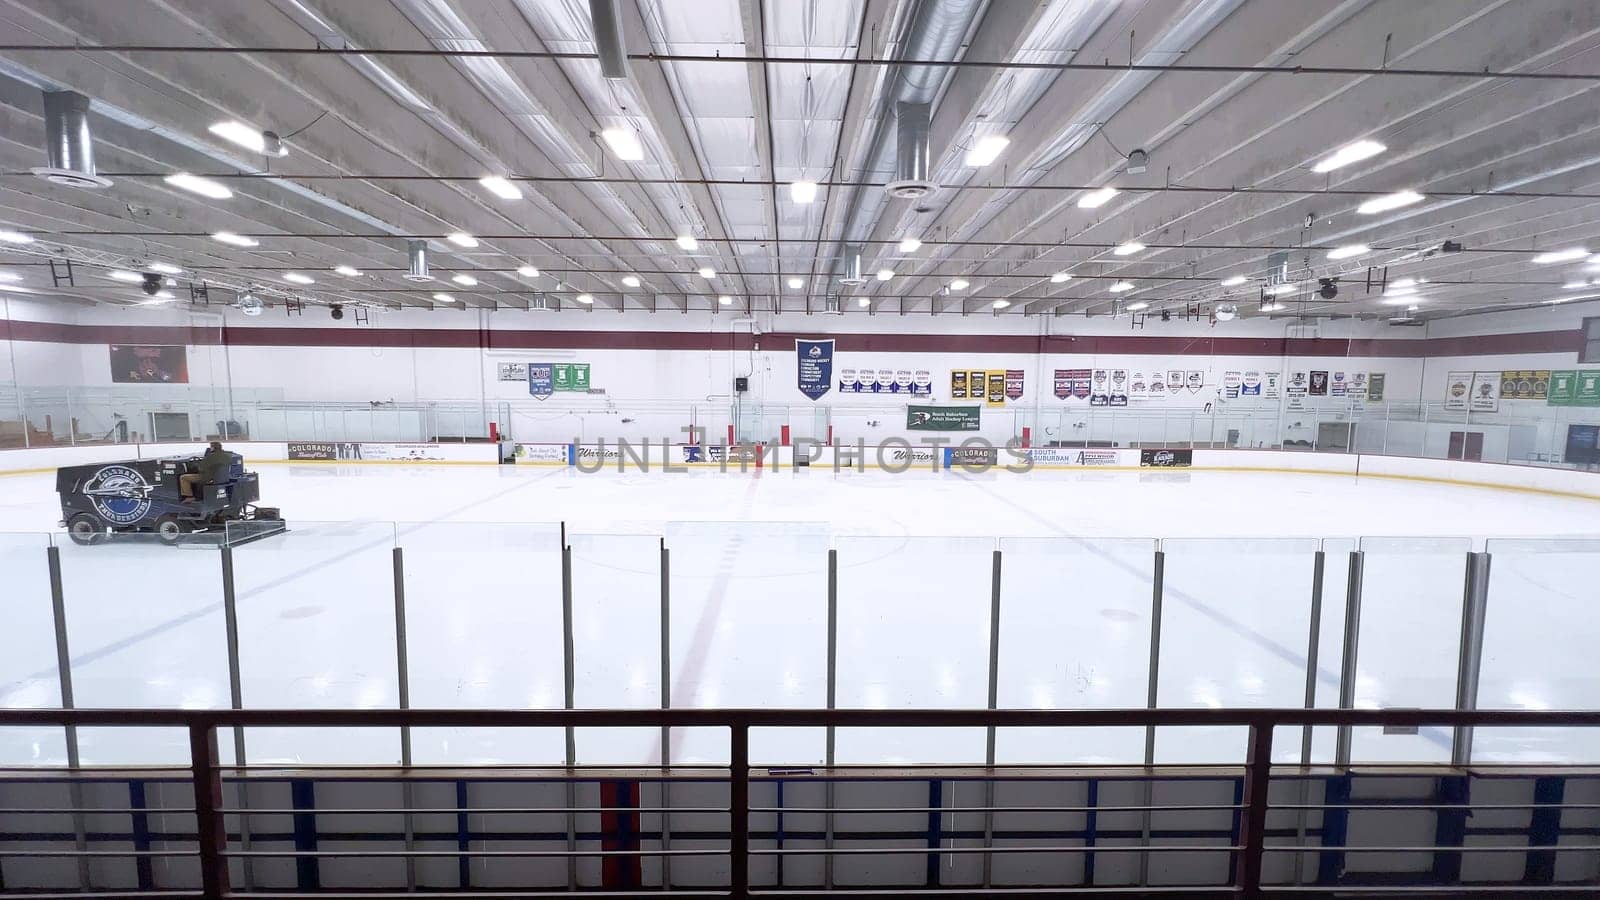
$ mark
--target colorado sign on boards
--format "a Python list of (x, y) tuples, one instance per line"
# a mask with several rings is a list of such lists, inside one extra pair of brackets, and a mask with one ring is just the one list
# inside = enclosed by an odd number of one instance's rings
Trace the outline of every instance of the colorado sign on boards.
[(804, 395), (815, 402), (830, 390), (832, 379), (832, 363), (835, 341), (831, 339), (823, 340), (804, 340), (796, 339), (797, 386)]

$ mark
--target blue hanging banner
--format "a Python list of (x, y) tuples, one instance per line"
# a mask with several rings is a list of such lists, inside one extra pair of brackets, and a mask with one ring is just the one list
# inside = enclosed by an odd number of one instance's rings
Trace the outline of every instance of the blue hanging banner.
[(549, 398), (554, 393), (553, 364), (528, 363), (527, 368), (527, 376), (530, 395), (541, 400)]
[(817, 400), (832, 388), (832, 365), (835, 341), (831, 339), (823, 340), (802, 340), (796, 339), (797, 385), (800, 391), (813, 401)]

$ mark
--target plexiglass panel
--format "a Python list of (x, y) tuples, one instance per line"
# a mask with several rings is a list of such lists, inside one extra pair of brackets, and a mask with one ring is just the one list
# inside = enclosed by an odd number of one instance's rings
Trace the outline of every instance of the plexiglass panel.
[[(1012, 709), (1142, 708), (1146, 705), (1155, 541), (1148, 539), (1085, 539), (1066, 537), (1002, 538), (998, 707)], [(996, 761), (1003, 764), (1142, 763), (1145, 728), (999, 728), (996, 737)]]
[[(889, 537), (847, 537), (838, 539), (838, 618), (837, 705), (842, 708), (984, 708), (987, 703), (989, 628), (994, 540), (985, 538)], [(838, 729), (836, 760), (842, 763), (981, 762), (986, 754), (984, 729)]]
[[(751, 707), (826, 708), (828, 534), (825, 525), (796, 523), (670, 523), (666, 531), (670, 557), (671, 699), (672, 707), (737, 708)], [(795, 765), (823, 763), (824, 735), (823, 729), (756, 729), (751, 737), (751, 760)], [(726, 763), (728, 751), (727, 728), (672, 729), (672, 763)]]
[[(1477, 704), (1480, 709), (1593, 709), (1600, 705), (1600, 677), (1595, 674), (1594, 659), (1600, 644), (1600, 618), (1595, 615), (1595, 601), (1600, 585), (1600, 539), (1506, 539), (1485, 542), (1491, 559)], [(1580, 728), (1476, 728), (1473, 738), (1473, 761), (1515, 763), (1600, 763), (1600, 730)]]
[[(560, 709), (564, 704), (563, 623), (559, 524), (508, 524), (442, 523), (410, 525), (398, 525), (398, 539), (403, 547), (410, 705), (415, 708)], [(509, 763), (552, 764), (565, 762), (565, 735), (561, 729), (417, 728), (412, 731), (413, 760), (421, 764)]]
[[(1466, 556), (1472, 546), (1467, 538), (1362, 538), (1359, 544), (1364, 556), (1355, 702), (1356, 708), (1451, 708), (1455, 700)], [(1353, 728), (1352, 762), (1438, 762), (1450, 759), (1452, 736), (1448, 728), (1423, 728), (1416, 734), (1384, 734), (1381, 728)]]
[[(661, 708), (661, 652), (660, 580), (661, 537), (646, 535), (568, 535), (572, 553), (572, 580), (576, 708)], [(659, 762), (663, 746), (659, 729), (577, 729), (577, 762), (589, 764), (634, 764)]]
[[(1298, 707), (1304, 704), (1316, 539), (1178, 539), (1162, 541), (1165, 558), (1158, 706), (1164, 708)], [(1156, 763), (1237, 763), (1247, 736), (1243, 727), (1193, 727), (1174, 730), (1157, 729)], [(1298, 761), (1300, 745), (1274, 743), (1274, 762)]]
[[(0, 622), (5, 623), (0, 629), (0, 708), (55, 708), (61, 706), (61, 697), (47, 557), (50, 535), (0, 533)], [(0, 729), (0, 765), (58, 765), (66, 763), (64, 729), (57, 727), (17, 727)]]
[[(60, 540), (63, 593), (68, 628), (75, 704), (80, 707), (228, 708), (231, 702), (224, 617), (220, 551), (212, 541), (165, 545), (152, 534), (123, 534), (87, 546)], [(80, 756), (86, 764), (186, 764), (189, 756), (187, 731), (173, 728), (84, 728), (79, 730)], [(231, 736), (220, 744), (226, 759), (231, 757)]]
[[(288, 532), (252, 541), (234, 549), (243, 705), (247, 708), (394, 708), (398, 703), (393, 556), (395, 529), (393, 523), (290, 523)], [(395, 729), (281, 729), (246, 730), (249, 763), (393, 763), (399, 759), (399, 735)]]

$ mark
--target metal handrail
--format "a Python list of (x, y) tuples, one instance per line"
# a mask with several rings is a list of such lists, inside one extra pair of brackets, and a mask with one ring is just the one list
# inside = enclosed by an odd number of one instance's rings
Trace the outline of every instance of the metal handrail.
[[(228, 850), (216, 729), (244, 727), (542, 727), (726, 727), (730, 729), (729, 795), (731, 888), (725, 897), (751, 897), (750, 859), (792, 852), (750, 849), (749, 732), (752, 727), (860, 726), (880, 727), (1241, 726), (1247, 729), (1237, 845), (1197, 847), (1129, 847), (1116, 850), (1236, 850), (1231, 892), (1240, 897), (1260, 897), (1263, 853), (1295, 851), (1301, 848), (1264, 845), (1273, 734), (1277, 727), (1310, 725), (1419, 727), (1426, 726), (1600, 727), (1600, 711), (1363, 709), (1198, 709), (1007, 710), (755, 709), (562, 710), (376, 709), (346, 710), (0, 709), (0, 727), (24, 725), (99, 726), (179, 726), (189, 729), (199, 857), (204, 897), (230, 897), (228, 861), (231, 857), (297, 855), (291, 851)], [(485, 851), (329, 851), (349, 855), (486, 855)], [(938, 853), (1010, 853), (1007, 847), (943, 848)], [(652, 856), (718, 854), (722, 851), (662, 851), (614, 851)], [(838, 853), (838, 849), (793, 851), (797, 854)], [(572, 856), (570, 851), (538, 851), (537, 855)], [(976, 888), (966, 894), (979, 897), (987, 892)], [(94, 851), (61, 851), (75, 856)]]

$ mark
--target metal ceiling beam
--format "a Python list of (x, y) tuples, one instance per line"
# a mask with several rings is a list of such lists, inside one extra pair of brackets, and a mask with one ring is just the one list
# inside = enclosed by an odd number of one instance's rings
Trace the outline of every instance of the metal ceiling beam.
[[(1271, 66), (1216, 64), (1156, 65), (1113, 62), (1089, 63), (1068, 62), (1058, 63), (976, 59), (942, 60), (906, 58), (819, 58), (800, 56), (651, 53), (629, 53), (627, 59), (644, 62), (678, 62), (814, 66), (974, 68), (1114, 73), (1125, 72), (1237, 74), (1258, 75), (1445, 78), (1482, 81), (1505, 80), (1581, 81), (1600, 83), (1600, 73), (1344, 66)], [(405, 57), (436, 57), (599, 61), (598, 54), (560, 51), (460, 50), (409, 48), (366, 48), (258, 46), (209, 46), (145, 44), (22, 44), (0, 44), (0, 53), (92, 53), (219, 54)]]

